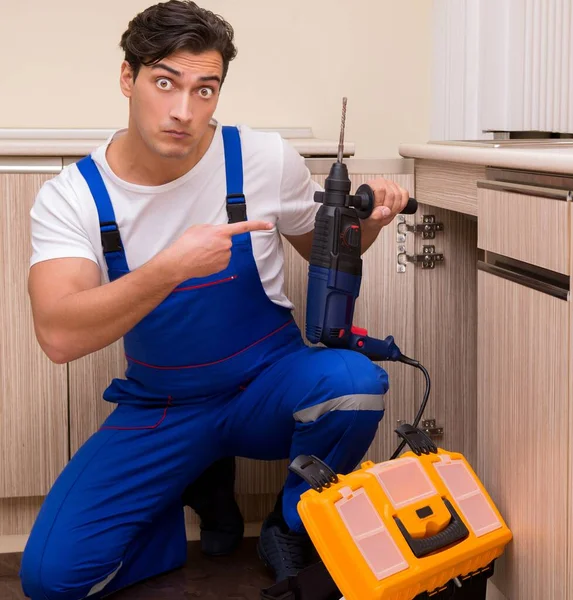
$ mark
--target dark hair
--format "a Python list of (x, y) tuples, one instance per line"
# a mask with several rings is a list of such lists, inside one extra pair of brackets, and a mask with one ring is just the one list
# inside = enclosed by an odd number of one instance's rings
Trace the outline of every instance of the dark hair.
[(232, 26), (221, 17), (208, 10), (201, 8), (194, 2), (187, 0), (171, 0), (157, 4), (146, 9), (131, 20), (126, 31), (122, 35), (120, 45), (125, 54), (125, 59), (132, 67), (135, 79), (142, 64), (149, 67), (178, 50), (186, 50), (197, 54), (211, 50), (217, 50), (221, 54), (223, 61), (222, 81), (225, 79), (230, 61), (236, 57), (237, 50), (233, 43), (234, 33)]

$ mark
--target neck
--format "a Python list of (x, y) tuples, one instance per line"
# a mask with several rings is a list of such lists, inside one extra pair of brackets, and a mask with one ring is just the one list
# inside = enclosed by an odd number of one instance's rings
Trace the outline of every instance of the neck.
[(204, 155), (211, 143), (216, 129), (215, 125), (210, 125), (206, 132), (193, 149), (189, 155), (182, 159), (164, 158), (151, 151), (133, 127), (129, 126), (126, 133), (109, 145), (106, 152), (106, 158), (111, 169), (119, 177), (127, 182), (140, 185), (155, 186), (166, 184), (179, 178), (192, 169)]

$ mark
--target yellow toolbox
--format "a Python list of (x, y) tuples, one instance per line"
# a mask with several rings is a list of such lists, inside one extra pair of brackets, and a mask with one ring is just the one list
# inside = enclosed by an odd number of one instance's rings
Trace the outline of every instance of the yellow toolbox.
[(502, 554), (512, 535), (485, 489), (463, 455), (438, 449), (436, 453), (417, 455), (408, 451), (399, 458), (380, 463), (366, 462), (357, 470), (347, 475), (336, 475), (328, 485), (309, 490), (302, 495), (298, 507), (299, 514), (327, 570), (346, 600), (409, 600), (425, 593), (430, 598), (437, 596), (453, 581), (462, 588), (464, 581), (486, 569)]

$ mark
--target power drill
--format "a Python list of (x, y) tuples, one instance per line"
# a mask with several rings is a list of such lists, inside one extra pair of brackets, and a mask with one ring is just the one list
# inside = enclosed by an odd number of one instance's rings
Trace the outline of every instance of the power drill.
[[(400, 360), (402, 355), (392, 336), (382, 340), (370, 337), (366, 330), (353, 326), (355, 302), (359, 295), (362, 273), (361, 244), (361, 220), (370, 216), (374, 207), (374, 192), (369, 185), (363, 184), (351, 195), (351, 184), (346, 166), (343, 162), (344, 136), (347, 98), (343, 98), (341, 130), (337, 161), (333, 164), (325, 182), (324, 191), (315, 192), (314, 201), (322, 204), (316, 216), (308, 279), (306, 322), (306, 337), (312, 343), (321, 343), (326, 346), (352, 349), (364, 354), (374, 361), (389, 360)], [(417, 201), (411, 197), (402, 213), (413, 214), (417, 211)]]

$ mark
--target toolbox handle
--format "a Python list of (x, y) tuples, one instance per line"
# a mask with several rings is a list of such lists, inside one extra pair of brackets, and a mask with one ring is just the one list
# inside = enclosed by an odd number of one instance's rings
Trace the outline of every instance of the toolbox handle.
[(453, 544), (460, 542), (469, 535), (469, 531), (452, 505), (446, 497), (442, 499), (451, 516), (450, 522), (446, 528), (440, 532), (428, 538), (414, 538), (411, 536), (398, 517), (394, 517), (396, 523), (411, 549), (414, 555), (419, 558)]

